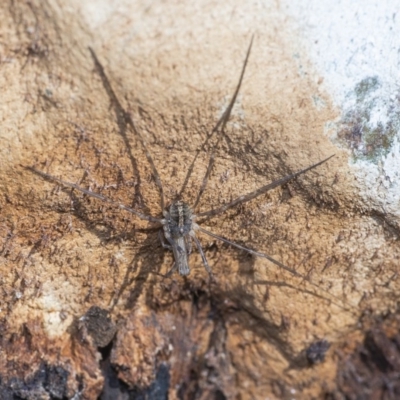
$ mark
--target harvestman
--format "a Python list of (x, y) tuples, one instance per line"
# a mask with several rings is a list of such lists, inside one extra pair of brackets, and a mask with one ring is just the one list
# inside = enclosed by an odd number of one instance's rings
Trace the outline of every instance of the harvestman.
[[(140, 141), (144, 149), (146, 157), (152, 170), (153, 177), (160, 193), (160, 202), (163, 218), (156, 217), (142, 213), (121, 203), (116, 202), (109, 198), (43, 172), (31, 167), (27, 167), (28, 169), (44, 178), (79, 191), (87, 195), (116, 206), (135, 215), (139, 218), (160, 225), (160, 239), (163, 247), (172, 251), (174, 258), (174, 265), (166, 276), (170, 275), (178, 269), (179, 274), (184, 276), (190, 273), (188, 258), (192, 250), (192, 240), (193, 240), (201, 256), (205, 268), (212, 278), (213, 276), (200, 242), (195, 232), (199, 231), (203, 233), (253, 255), (266, 259), (295, 276), (303, 279), (319, 289), (325, 291), (324, 289), (310, 281), (307, 276), (301, 274), (269, 256), (233, 242), (225, 238), (215, 234), (201, 227), (195, 222), (195, 218), (202, 218), (203, 221), (224, 213), (225, 211), (238, 205), (249, 201), (315, 168), (329, 160), (333, 155), (321, 161), (259, 188), (245, 195), (238, 197), (229, 203), (211, 210), (194, 214), (192, 210), (196, 208), (207, 185), (214, 161), (214, 153), (211, 154), (209, 164), (193, 208), (180, 199), (172, 202), (168, 210), (165, 207), (163, 186), (152, 157), (144, 140), (135, 126), (130, 115), (126, 111), (124, 117)], [(252, 38), (247, 52), (238, 83), (231, 101), (212, 131), (207, 135), (206, 140), (194, 159), (180, 193), (181, 194), (187, 181), (199, 152), (204, 148), (215, 132), (220, 131), (221, 135), (225, 136), (225, 128), (240, 89), (252, 46), (253, 38)], [(104, 72), (94, 52), (90, 50), (97, 66)], [(162, 237), (163, 232), (166, 242)], [(333, 297), (337, 297), (329, 293)]]

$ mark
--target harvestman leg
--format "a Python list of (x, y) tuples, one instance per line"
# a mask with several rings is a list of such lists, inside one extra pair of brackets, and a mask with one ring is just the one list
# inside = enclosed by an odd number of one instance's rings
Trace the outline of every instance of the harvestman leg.
[[(225, 238), (215, 234), (195, 224), (194, 229), (199, 231), (205, 234), (221, 241), (227, 244), (249, 253), (260, 258), (264, 258), (268, 260), (276, 265), (282, 269), (285, 270), (293, 275), (306, 281), (311, 285), (321, 291), (328, 294), (332, 303), (341, 308), (352, 313), (356, 313), (355, 312), (350, 304), (347, 308), (343, 306), (343, 300), (318, 285), (314, 283), (305, 275), (301, 274), (295, 270), (281, 263), (270, 256), (266, 254), (255, 251), (247, 247), (240, 245)], [(332, 301), (333, 298), (337, 301)]]
[[(230, 102), (228, 106), (212, 130), (207, 136), (206, 139), (201, 147), (197, 152), (189, 168), (183, 184), (178, 196), (182, 196), (193, 170), (195, 162), (201, 151), (205, 150), (205, 146), (219, 128), (221, 125), (221, 132), (224, 136), (225, 132), (225, 127), (230, 117), (232, 110), (237, 98), (243, 79), (247, 65), (253, 43), (254, 35), (253, 35), (250, 42), (246, 55), (239, 80), (234, 93)], [(212, 151), (210, 158), (209, 165), (197, 198), (192, 208), (194, 210), (198, 204), (200, 198), (206, 187), (207, 183), (212, 167), (214, 160), (214, 152)], [(219, 138), (217, 143), (218, 145)]]
[[(112, 93), (113, 97), (113, 101), (119, 105), (119, 109), (123, 113), (123, 117), (125, 121), (131, 128), (139, 140), (142, 146), (151, 169), (156, 184), (159, 190), (160, 194), (160, 203), (161, 211), (164, 215), (165, 207), (165, 203), (163, 187), (161, 181), (161, 179), (150, 152), (149, 151), (146, 143), (139, 131), (136, 127), (134, 122), (130, 114), (123, 108), (116, 95), (112, 88), (103, 68), (97, 58), (93, 50), (89, 48), (90, 51), (97, 65), (100, 69), (101, 74), (105, 77), (108, 86), (108, 90)], [(162, 247), (171, 250), (173, 250), (176, 245), (174, 241), (171, 237), (166, 237), (169, 244), (166, 244), (162, 236), (163, 236), (161, 230), (159, 233), (159, 237)], [(177, 268), (177, 264), (176, 262), (166, 276), (170, 276)], [(177, 250), (179, 251), (183, 251), (178, 245)], [(163, 225), (163, 220), (159, 220)]]
[(236, 101), (237, 96), (241, 87), (241, 86), (247, 65), (251, 50), (254, 38), (254, 35), (253, 35), (250, 42), (246, 55), (245, 61), (244, 62), (239, 80), (233, 96), (228, 106), (214, 128), (211, 133), (211, 135), (218, 130), (219, 127), (222, 123), (221, 132), (224, 132), (226, 124), (228, 121), (230, 117), (231, 112)]
[(302, 174), (326, 162), (335, 155), (331, 155), (331, 156), (308, 167), (286, 176), (280, 179), (274, 181), (256, 190), (245, 195), (240, 196), (235, 199), (231, 202), (227, 204), (220, 207), (196, 214), (196, 217), (204, 217), (203, 221), (220, 214), (233, 207), (239, 204), (247, 202), (265, 193), (270, 190), (283, 185), (284, 184)]
[[(35, 169), (31, 167), (24, 167), (31, 171), (48, 180), (56, 182), (63, 186), (72, 188), (92, 197), (96, 198), (104, 202), (112, 204), (137, 216), (141, 219), (151, 222), (156, 222), (162, 225), (163, 220), (155, 217), (146, 215), (139, 212), (121, 203), (116, 202), (112, 200), (107, 197), (83, 188), (77, 185), (60, 179)], [(162, 235), (159, 235), (162, 247), (171, 250), (172, 246), (166, 244), (162, 238)], [(164, 276), (166, 277), (170, 276), (177, 268), (177, 264), (174, 262), (173, 266), (169, 272)], [(158, 232), (161, 233), (161, 230)]]
[(203, 179), (203, 181), (198, 194), (195, 202), (193, 206), (193, 210), (195, 210), (197, 207), (201, 197), (206, 188), (210, 174), (211, 174), (212, 169), (215, 159), (214, 151), (212, 151), (206, 173)]
[[(164, 215), (165, 207), (164, 192), (160, 177), (150, 152), (145, 141), (137, 129), (130, 114), (125, 111), (120, 104), (120, 109), (122, 109), (124, 113), (124, 118), (131, 127), (136, 136), (138, 137), (144, 150), (145, 154), (151, 168), (153, 176), (160, 192), (160, 201), (161, 211)], [(217, 129), (220, 123), (223, 122), (223, 130), (228, 119), (239, 89), (243, 77), (245, 65), (244, 66), (238, 87), (235, 92), (234, 96), (228, 108), (214, 129), (213, 132)], [(175, 248), (179, 251), (187, 251), (176, 245), (175, 241), (168, 235), (164, 234), (169, 244), (166, 244), (162, 236), (161, 230), (159, 236), (163, 248), (171, 250)], [(200, 244), (197, 238), (194, 236), (195, 242), (201, 254), (207, 270), (211, 273)], [(188, 250), (187, 255), (191, 254), (192, 246), (190, 237), (185, 241)], [(173, 266), (166, 276), (170, 276), (178, 267), (176, 261)], [(245, 63), (246, 66), (247, 60), (251, 49), (252, 41), (251, 41)], [(113, 90), (112, 92), (116, 100), (117, 100)], [(92, 55), (95, 53), (90, 48)], [(95, 58), (96, 62), (99, 64), (97, 58)], [(162, 224), (164, 220), (159, 220)], [(102, 72), (105, 76), (105, 73), (102, 69)], [(109, 84), (111, 90), (111, 85)]]
[[(204, 217), (208, 219), (217, 215), (238, 204), (249, 201), (262, 194), (274, 188), (282, 185), (294, 178), (314, 168), (327, 161), (332, 156), (324, 160), (311, 166), (266, 185), (244, 196), (241, 196), (224, 206), (195, 215), (198, 217)], [(207, 142), (218, 129), (221, 124), (221, 132), (223, 133), (226, 125), (228, 121), (240, 89), (250, 54), (253, 41), (252, 37), (241, 72), (240, 78), (233, 96), (227, 108), (206, 140), (203, 144), (201, 151)], [(193, 208), (196, 209), (202, 195), (206, 188), (208, 181), (215, 159), (214, 152), (212, 152), (207, 170)], [(262, 256), (268, 259), (275, 264), (297, 276), (305, 278), (294, 270), (264, 254), (255, 252), (242, 246), (236, 245), (240, 248), (247, 251), (252, 254)], [(211, 270), (208, 264), (200, 243), (193, 231), (193, 236), (207, 270), (211, 275)], [(196, 225), (196, 227), (204, 233), (231, 244), (235, 246), (236, 244), (211, 233)], [(197, 155), (192, 164), (193, 167)], [(184, 185), (180, 191), (184, 190)]]
[[(325, 159), (302, 170), (296, 172), (262, 187), (246, 195), (237, 198), (228, 204), (218, 208), (202, 213), (197, 214), (197, 217), (205, 217), (205, 220), (213, 217), (241, 203), (249, 201), (270, 190), (284, 184), (290, 180), (324, 163), (334, 156), (333, 155)], [(279, 267), (284, 270), (299, 278), (301, 278), (309, 283), (309, 284), (326, 293), (333, 299), (338, 300), (333, 303), (337, 306), (353, 313), (354, 311), (342, 305), (343, 303), (341, 299), (312, 282), (308, 277), (285, 265), (266, 254), (258, 252), (247, 247), (240, 245), (225, 238), (215, 234), (203, 228), (196, 224), (194, 224), (194, 230), (198, 230), (205, 234), (251, 254), (260, 258), (265, 258)]]
[(202, 258), (203, 263), (207, 271), (212, 278), (213, 276), (213, 274), (211, 269), (208, 263), (205, 255), (200, 242), (198, 238), (196, 236), (193, 230), (191, 233), (190, 231), (190, 235), (193, 239), (194, 240), (197, 247)]
[(171, 276), (178, 268), (178, 266), (176, 262), (174, 261), (172, 268), (166, 273), (168, 274), (162, 275), (164, 278), (167, 278)]
[[(151, 169), (156, 184), (159, 190), (160, 194), (160, 202), (161, 212), (164, 213), (165, 205), (164, 192), (160, 176), (156, 167), (153, 159), (148, 149), (145, 141), (139, 131), (136, 127), (134, 122), (130, 114), (124, 110), (122, 106), (119, 102), (107, 78), (107, 81), (110, 89), (119, 105), (124, 115), (123, 116), (127, 124), (129, 124), (134, 133), (139, 140), (142, 146)], [(159, 236), (162, 247), (167, 249), (172, 250), (176, 245), (174, 241), (171, 237), (166, 237), (169, 244), (166, 244), (162, 236), (161, 230)], [(177, 265), (175, 262), (172, 268), (166, 275), (167, 276), (171, 275), (177, 268)], [(96, 63), (100, 65), (92, 50), (90, 50), (95, 59)], [(103, 69), (100, 70), (105, 77), (105, 73)], [(178, 252), (183, 250), (178, 247)], [(160, 220), (161, 224), (164, 220)]]
[[(230, 117), (232, 110), (237, 98), (243, 79), (253, 43), (254, 35), (253, 35), (250, 42), (237, 86), (230, 102), (228, 106), (209, 135), (207, 136), (206, 140), (203, 144), (202, 147), (196, 155), (190, 167), (180, 192), (182, 194), (193, 169), (198, 153), (203, 150), (206, 144), (211, 138), (215, 132), (217, 132), (221, 125), (221, 133), (224, 134), (225, 127)], [(196, 209), (202, 195), (206, 188), (211, 171), (214, 163), (215, 157), (214, 151), (212, 151), (206, 173), (195, 202), (192, 208)], [(196, 236), (194, 231), (190, 232), (190, 237), (194, 240), (202, 259), (204, 265), (211, 278), (213, 278), (213, 273), (208, 263), (200, 242)], [(218, 138), (217, 145), (219, 142), (220, 138)]]
[(151, 222), (155, 222), (161, 224), (163, 220), (150, 215), (146, 215), (121, 203), (115, 201), (107, 197), (83, 188), (73, 183), (62, 180), (52, 175), (43, 172), (36, 169), (32, 167), (27, 166), (23, 168), (25, 168), (48, 180), (59, 183), (60, 185), (74, 189), (79, 191), (89, 196), (96, 198), (100, 200), (114, 205), (121, 209), (129, 212), (135, 215), (141, 219)]

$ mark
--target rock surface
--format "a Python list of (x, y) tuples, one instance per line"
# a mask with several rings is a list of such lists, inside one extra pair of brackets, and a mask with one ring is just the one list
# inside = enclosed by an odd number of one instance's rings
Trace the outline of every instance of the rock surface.
[[(0, 6), (0, 81), (2, 97), (0, 140), (0, 220), (1, 332), (0, 389), (3, 398), (84, 399), (234, 399), (355, 397), (366, 388), (354, 381), (349, 365), (365, 377), (367, 363), (380, 371), (362, 398), (377, 392), (397, 375), (398, 331), (398, 223), (359, 194), (359, 182), (355, 182), (348, 151), (336, 147), (324, 133), (325, 126), (340, 114), (304, 54), (300, 57), (289, 21), (275, 3), (245, 8), (241, 2), (181, 4), (93, 1), (48, 1), (4, 2)], [(207, 229), (271, 256), (305, 276), (308, 281), (289, 274), (264, 259), (257, 258), (203, 235), (198, 235), (216, 279), (211, 283), (197, 251), (190, 258), (191, 275), (162, 278), (172, 266), (172, 254), (161, 247), (156, 226), (109, 204), (46, 180), (24, 167), (32, 167), (102, 194), (146, 214), (161, 216), (159, 193), (141, 142), (127, 122), (129, 115), (145, 140), (161, 179), (168, 202), (176, 198), (194, 159), (198, 155), (183, 196), (190, 205), (194, 203), (214, 148), (216, 160), (197, 212), (216, 207), (285, 175), (336, 153), (327, 163), (291, 182), (202, 224)], [(232, 97), (252, 34), (255, 40), (241, 90), (224, 135), (217, 132), (201, 151), (202, 146)], [(366, 347), (368, 362), (362, 358), (362, 346)], [(386, 390), (398, 395), (396, 384)]]

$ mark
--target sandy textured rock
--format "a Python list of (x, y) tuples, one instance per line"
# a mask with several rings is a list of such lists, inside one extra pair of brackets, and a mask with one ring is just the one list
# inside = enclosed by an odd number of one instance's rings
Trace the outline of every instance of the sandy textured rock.
[[(138, 2), (62, 2), (50, 1), (6, 2), (1, 5), (0, 85), (2, 90), (0, 198), (1, 350), (0, 376), (4, 397), (24, 392), (25, 398), (84, 398), (123, 399), (137, 395), (152, 398), (242, 398), (320, 398), (327, 393), (337, 397), (348, 388), (336, 368), (358, 352), (358, 346), (382, 317), (397, 310), (398, 223), (360, 195), (345, 148), (338, 149), (325, 132), (326, 125), (340, 115), (302, 49), (297, 48), (290, 22), (275, 3), (247, 7), (236, 1), (220, 4), (206, 1), (190, 5), (156, 3), (146, 6)], [(205, 211), (335, 153), (335, 157), (314, 171), (202, 225), (212, 231), (265, 253), (308, 276), (313, 285), (268, 263), (199, 234), (217, 282), (211, 284), (197, 251), (190, 258), (192, 273), (187, 277), (162, 278), (172, 265), (172, 255), (161, 247), (155, 227), (112, 205), (56, 185), (24, 168), (29, 166), (78, 184), (150, 215), (161, 216), (159, 197), (142, 145), (123, 117), (128, 112), (147, 143), (170, 202), (178, 193), (192, 161), (232, 96), (252, 33), (256, 37), (243, 85), (224, 136), (215, 148), (216, 162), (198, 210)], [(200, 153), (183, 196), (190, 205), (195, 201), (217, 136)], [(97, 335), (78, 321), (92, 307), (109, 311), (109, 318), (99, 314)], [(310, 363), (307, 350), (321, 339), (330, 343), (322, 362)], [(117, 332), (111, 344), (96, 349), (103, 334), (113, 338), (114, 324)], [(102, 76), (88, 46), (97, 57), (109, 80)], [(398, 318), (386, 336), (392, 340)]]

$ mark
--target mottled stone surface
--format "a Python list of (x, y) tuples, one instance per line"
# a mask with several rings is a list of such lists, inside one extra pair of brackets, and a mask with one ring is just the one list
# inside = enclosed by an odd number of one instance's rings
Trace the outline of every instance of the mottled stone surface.
[[(299, 47), (290, 20), (276, 3), (200, 2), (195, 4), (92, 1), (50, 1), (3, 1), (0, 6), (0, 84), (2, 95), (0, 126), (0, 335), (0, 387), (4, 398), (158, 399), (210, 399), (319, 398), (362, 390), (339, 372), (346, 357), (359, 357), (358, 346), (364, 340), (371, 366), (379, 353), (390, 367), (387, 372), (379, 370), (379, 383), (394, 376), (391, 354), (397, 354), (396, 323), (399, 255), (397, 222), (378, 203), (366, 201), (363, 181), (356, 182), (349, 160), (352, 155), (325, 134), (326, 124), (341, 116), (304, 50)], [(222, 205), (271, 181), (336, 153), (333, 159), (308, 174), (202, 224), (207, 229), (271, 256), (309, 278), (300, 279), (262, 259), (258, 259), (203, 235), (198, 235), (216, 279), (211, 283), (197, 251), (190, 256), (191, 275), (162, 278), (172, 265), (172, 254), (161, 247), (156, 226), (110, 204), (50, 182), (23, 167), (30, 166), (80, 185), (150, 215), (161, 217), (159, 193), (140, 141), (127, 122), (128, 114), (146, 142), (161, 177), (167, 201), (173, 200), (184, 182), (191, 163), (197, 157), (183, 198), (193, 205), (206, 172), (210, 153), (214, 149), (215, 163), (197, 212)], [(255, 42), (240, 93), (223, 137), (217, 134), (200, 150), (232, 96), (252, 33)], [(393, 333), (374, 329), (384, 315), (393, 315)], [(88, 47), (92, 48), (108, 77), (101, 76)]]

